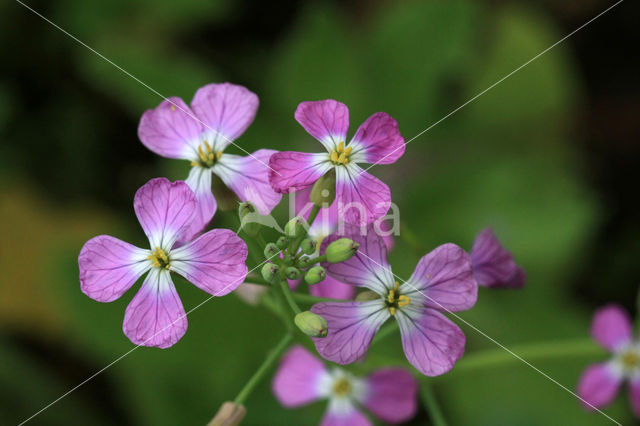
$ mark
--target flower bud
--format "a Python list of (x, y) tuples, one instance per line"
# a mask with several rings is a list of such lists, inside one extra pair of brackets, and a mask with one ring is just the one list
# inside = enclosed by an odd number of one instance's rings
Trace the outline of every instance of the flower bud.
[(321, 266), (315, 266), (307, 271), (305, 275), (305, 281), (311, 285), (316, 284), (324, 280), (326, 276), (326, 270)]
[(318, 207), (329, 207), (333, 202), (336, 195), (336, 175), (335, 168), (332, 169), (315, 182), (310, 195), (310, 201)]
[(294, 321), (297, 327), (305, 334), (312, 337), (325, 337), (328, 332), (328, 326), (327, 322), (323, 317), (309, 311), (305, 311), (295, 315)]
[(291, 266), (290, 266), (285, 269), (285, 275), (287, 279), (292, 280), (296, 280), (300, 278), (301, 273), (299, 269), (295, 267)]
[(380, 298), (381, 296), (375, 292), (370, 290), (366, 290), (357, 294), (355, 301), (363, 301), (361, 302), (375, 300)]
[(316, 243), (312, 240), (307, 238), (302, 241), (300, 245), (300, 248), (303, 253), (309, 255), (315, 253), (316, 247)]
[(249, 202), (243, 202), (239, 204), (238, 213), (240, 220), (240, 227), (247, 235), (251, 236), (255, 236), (260, 230), (260, 215), (257, 211), (255, 207)]
[(273, 283), (278, 279), (280, 270), (279, 266), (273, 263), (265, 263), (261, 270), (262, 277), (268, 282)]
[(292, 265), (293, 263), (293, 258), (290, 253), (284, 253), (282, 257), (282, 259), (286, 266), (287, 265)]
[(303, 236), (306, 231), (307, 225), (305, 220), (301, 217), (295, 217), (288, 222), (284, 227), (284, 231), (287, 236), (291, 238), (297, 238)]
[(305, 269), (314, 264), (315, 264), (315, 261), (311, 258), (307, 256), (304, 256), (299, 259), (297, 263), (298, 267)]
[(280, 251), (280, 249), (273, 243), (268, 243), (265, 248), (264, 251), (264, 255), (267, 260), (268, 260), (272, 258), (277, 255)]
[(280, 236), (276, 242), (277, 247), (282, 250), (286, 248), (289, 242), (289, 240), (287, 237), (283, 236)]
[(232, 402), (225, 402), (218, 411), (213, 419), (209, 422), (207, 426), (235, 426), (239, 425), (244, 418), (246, 414), (246, 410), (244, 406), (236, 404)]
[(327, 247), (326, 252), (326, 257), (328, 262), (333, 263), (337, 263), (345, 261), (351, 258), (356, 252), (359, 246), (359, 244), (350, 239), (346, 238), (342, 238), (333, 242)]

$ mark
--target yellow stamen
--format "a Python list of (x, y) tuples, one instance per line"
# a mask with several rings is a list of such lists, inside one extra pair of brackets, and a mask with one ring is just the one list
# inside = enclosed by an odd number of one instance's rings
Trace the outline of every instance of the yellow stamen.
[(338, 153), (342, 153), (344, 150), (344, 141), (341, 141), (338, 146), (337, 151)]
[(193, 161), (191, 163), (192, 166), (200, 166), (206, 168), (212, 167), (221, 157), (223, 152), (221, 151), (214, 152), (211, 144), (207, 140), (203, 140), (202, 144), (198, 146), (197, 150), (199, 158), (199, 160)]
[(333, 387), (333, 391), (335, 395), (342, 396), (347, 395), (350, 391), (351, 390), (351, 386), (348, 380), (341, 378), (334, 383)]
[(215, 160), (215, 156), (211, 151), (208, 155), (208, 159), (211, 161)]
[(152, 262), (152, 266), (158, 268), (163, 268), (168, 270), (170, 267), (169, 258), (165, 251), (159, 247), (157, 247), (152, 254), (147, 257)]
[(388, 308), (391, 316), (394, 316), (396, 312), (396, 308), (394, 307), (390, 307)]
[(398, 303), (397, 303), (399, 307), (403, 307), (409, 305), (411, 300), (410, 299), (408, 296), (402, 295), (398, 297)]
[(349, 156), (351, 153), (353, 149), (353, 147), (349, 147), (344, 150), (346, 151), (344, 151), (347, 156)]
[(338, 160), (339, 164), (340, 163), (344, 164), (349, 161), (348, 160), (345, 152), (342, 152), (339, 157)]
[(640, 356), (634, 351), (630, 350), (622, 354), (621, 361), (625, 368), (629, 369), (633, 369), (639, 366), (640, 362)]
[(223, 153), (222, 151), (217, 151), (216, 154), (216, 158), (219, 159), (220, 159)]
[(396, 281), (393, 289), (389, 290), (389, 292), (386, 301), (387, 307), (391, 316), (395, 315), (397, 308), (400, 308), (409, 305), (411, 300), (408, 296), (404, 295), (398, 295), (399, 291), (400, 283)]
[(331, 152), (330, 156), (330, 160), (334, 163), (338, 163), (338, 154), (335, 150)]
[(208, 152), (212, 152), (212, 149), (208, 142), (209, 141), (204, 140), (203, 143), (205, 145), (207, 153)]
[(199, 146), (198, 149), (198, 153), (200, 158), (203, 163), (207, 163), (207, 157), (205, 153), (203, 152), (202, 147), (203, 146)]
[(332, 150), (329, 157), (332, 163), (336, 165), (345, 165), (350, 163), (350, 157), (353, 147), (348, 147), (345, 149), (344, 141), (341, 141), (336, 148)]
[(388, 295), (387, 300), (390, 303), (394, 303), (395, 301), (395, 290), (390, 290)]

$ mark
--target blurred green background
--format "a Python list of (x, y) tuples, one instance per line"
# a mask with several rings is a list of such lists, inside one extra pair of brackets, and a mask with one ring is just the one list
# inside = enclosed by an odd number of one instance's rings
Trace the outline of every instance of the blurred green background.
[[(637, 6), (626, 2), (408, 145), (406, 155), (395, 165), (375, 167), (372, 172), (390, 184), (394, 200), (400, 207), (404, 232), (391, 256), (394, 272), (408, 278), (423, 251), (450, 240), (469, 249), (476, 233), (490, 224), (530, 275), (526, 288), (518, 291), (481, 290), (477, 306), (461, 316), (514, 351), (525, 344), (587, 337), (593, 309), (607, 302), (620, 302), (632, 311), (640, 274), (640, 230), (637, 174), (640, 153), (638, 64)], [(169, 0), (112, 1), (57, 0), (26, 3), (164, 95), (178, 95), (189, 101), (197, 88), (209, 82), (229, 81), (247, 86), (261, 98), (257, 120), (237, 143), (251, 151), (262, 147), (311, 151), (320, 148), (292, 118), (298, 102), (335, 97), (350, 106), (352, 130), (375, 111), (386, 111), (398, 120), (403, 135), (409, 139), (613, 3), (604, 1), (330, 1), (288, 2)], [(17, 3), (0, 3), (2, 64), (0, 86), (0, 424), (19, 423), (133, 347), (120, 330), (124, 311), (134, 291), (110, 305), (89, 300), (79, 289), (77, 255), (84, 241), (104, 232), (141, 245), (145, 243), (132, 209), (133, 192), (151, 177), (185, 178), (188, 165), (156, 157), (142, 146), (135, 133), (141, 113), (162, 99)], [(32, 420), (31, 424), (205, 425), (223, 401), (232, 399), (281, 335), (281, 324), (263, 308), (250, 307), (232, 295), (207, 303), (189, 316), (190, 329), (180, 342), (168, 350), (140, 348)], [(604, 416), (586, 413), (575, 398), (518, 361), (483, 369), (458, 369), (437, 379), (429, 379), (450, 425), (608, 424)], [(246, 425), (317, 424), (325, 403), (287, 412), (272, 396), (268, 380), (249, 398)], [(584, 366), (607, 355), (592, 355), (534, 362), (540, 368), (572, 390)], [(398, 335), (380, 344), (356, 371), (365, 373), (388, 361), (412, 369), (403, 359)], [(179, 293), (188, 311), (208, 295), (176, 279)], [(496, 346), (464, 325), (468, 340), (466, 357)], [(633, 422), (626, 396), (621, 396), (606, 412), (624, 424)], [(213, 226), (236, 227), (233, 212), (218, 212)], [(411, 424), (430, 424), (423, 407)]]

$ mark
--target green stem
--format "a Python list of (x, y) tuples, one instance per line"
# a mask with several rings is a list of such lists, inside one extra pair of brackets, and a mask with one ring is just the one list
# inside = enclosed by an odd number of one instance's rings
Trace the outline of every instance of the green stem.
[(234, 403), (238, 405), (242, 405), (258, 383), (260, 382), (269, 369), (277, 360), (288, 346), (292, 338), (292, 334), (288, 332), (272, 350), (271, 350), (262, 364), (248, 381), (235, 398)]
[(604, 350), (599, 347), (589, 338), (580, 338), (561, 341), (545, 342), (512, 346), (508, 348), (512, 353), (501, 348), (479, 351), (471, 353), (462, 358), (455, 366), (454, 372), (474, 371), (473, 370), (502, 365), (506, 363), (516, 363), (523, 362), (511, 353), (516, 354), (523, 359), (529, 362), (559, 358), (582, 357), (596, 356), (604, 354)]
[(435, 395), (430, 385), (423, 382), (421, 386), (421, 393), (422, 400), (426, 407), (433, 424), (436, 426), (446, 426), (447, 424), (439, 404)]
[(271, 284), (267, 281), (265, 280), (261, 277), (252, 275), (247, 277), (245, 282), (251, 284), (256, 284), (258, 285), (269, 286), (270, 288)]
[[(308, 234), (308, 229), (306, 229), (303, 235), (295, 239), (292, 243), (290, 250), (291, 255), (294, 256), (298, 249), (300, 243)], [(313, 224), (319, 212), (321, 207), (314, 204), (307, 221), (309, 227)]]
[(317, 297), (311, 295), (299, 293), (292, 293), (292, 297), (296, 300), (300, 302), (312, 304), (316, 303), (325, 302), (347, 302), (341, 299), (336, 299)]
[(280, 281), (280, 286), (284, 295), (286, 300), (293, 311), (297, 314), (301, 312), (301, 310), (297, 304), (293, 296), (288, 283), (286, 279), (282, 278)]

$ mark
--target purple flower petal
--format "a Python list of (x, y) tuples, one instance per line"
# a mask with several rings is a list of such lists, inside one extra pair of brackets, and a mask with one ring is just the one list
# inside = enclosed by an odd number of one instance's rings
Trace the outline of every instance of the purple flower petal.
[(377, 235), (371, 225), (365, 229), (366, 235), (361, 235), (361, 228), (345, 224), (344, 232), (339, 235), (335, 233), (323, 241), (322, 248), (322, 253), (331, 242), (344, 237), (349, 238), (360, 245), (355, 255), (345, 262), (331, 264), (327, 263), (323, 264), (329, 275), (343, 283), (369, 288), (381, 295), (386, 295), (387, 291), (395, 286), (395, 280), (388, 262), (386, 247), (383, 239)]
[(371, 342), (378, 329), (390, 316), (388, 311), (381, 302), (376, 300), (364, 302), (324, 303), (315, 304), (311, 309), (313, 313), (323, 316), (327, 321), (329, 330), (327, 336), (323, 338), (313, 338), (317, 351), (326, 359), (341, 364), (349, 364), (359, 359), (366, 353)]
[(187, 320), (185, 311), (173, 284), (168, 270), (157, 268), (152, 268), (138, 292), (128, 306), (125, 313), (123, 328), (124, 334), (135, 344), (142, 346), (150, 346), (164, 348), (168, 348), (180, 340), (187, 330)]
[(412, 289), (406, 294), (410, 297), (421, 297), (425, 306), (442, 311), (459, 311), (469, 309), (476, 304), (478, 287), (473, 274), (470, 256), (460, 247), (451, 243), (447, 243), (440, 246), (421, 258), (410, 280), (402, 286)]
[(366, 225), (385, 215), (389, 209), (391, 204), (391, 196), (389, 187), (377, 178), (364, 171), (354, 163), (351, 163), (346, 166), (340, 166), (336, 167), (336, 197), (339, 203), (338, 208), (339, 214), (345, 222), (355, 225), (360, 226)]
[(287, 193), (294, 192), (312, 185), (329, 170), (333, 167), (329, 161), (328, 155), (324, 153), (318, 153), (314, 154), (291, 151), (285, 151), (274, 154), (271, 158), (269, 164), (271, 169), (269, 172), (269, 180), (273, 190), (279, 193)]
[(343, 103), (330, 99), (326, 100), (305, 102), (299, 104), (295, 112), (295, 118), (305, 129), (310, 134), (316, 139), (322, 143), (329, 152), (335, 148), (341, 142), (346, 142), (346, 137), (349, 124), (349, 110)]
[(258, 97), (252, 92), (242, 86), (226, 83), (220, 84), (209, 84), (197, 90), (191, 104), (194, 111), (201, 120), (206, 124), (205, 128), (206, 140), (211, 143), (215, 151), (222, 151), (233, 141), (243, 134), (255, 118), (259, 103)]
[(190, 160), (198, 157), (197, 148), (202, 138), (203, 126), (183, 100), (177, 97), (172, 97), (162, 102), (156, 109), (146, 111), (141, 118), (138, 128), (138, 137), (146, 147), (155, 153), (164, 157)]
[(148, 250), (144, 250), (113, 237), (105, 235), (100, 235), (88, 241), (81, 250), (78, 260), (80, 275), (81, 290), (92, 299), (102, 302), (110, 302), (119, 298), (135, 283), (138, 278), (150, 268), (151, 264), (147, 258), (150, 254)]
[(636, 417), (640, 419), (640, 378), (636, 378), (629, 381), (629, 397), (632, 408), (634, 413)]
[(347, 400), (336, 403), (330, 403), (329, 407), (322, 420), (320, 426), (371, 426), (372, 423), (368, 420), (366, 416), (358, 410)]
[(511, 254), (502, 246), (497, 238), (490, 228), (485, 228), (476, 238), (472, 248), (471, 255), (475, 276), (479, 285), (490, 287), (522, 287), (526, 279), (526, 275), (523, 269), (517, 266)]
[(591, 330), (592, 337), (605, 348), (614, 351), (630, 342), (632, 335), (632, 326), (631, 321), (626, 311), (621, 306), (612, 304), (599, 309), (595, 314), (593, 320)]
[(136, 193), (134, 199), (134, 208), (139, 221), (149, 240), (152, 249), (158, 247), (167, 250), (171, 248), (179, 236), (183, 235), (190, 225), (197, 207), (196, 197), (193, 192), (185, 182), (179, 181), (172, 183), (167, 178), (155, 178), (143, 185)]
[(594, 364), (590, 366), (583, 372), (578, 385), (577, 394), (589, 404), (582, 403), (586, 410), (594, 410), (594, 408), (600, 408), (606, 405), (612, 401), (618, 393), (621, 383), (621, 379), (615, 375), (610, 365), (605, 362), (600, 364)]
[(403, 308), (396, 315), (400, 328), (404, 352), (409, 362), (421, 373), (428, 376), (438, 376), (451, 370), (456, 362), (464, 354), (465, 336), (459, 327), (439, 312), (432, 309), (426, 308), (419, 312)]
[(181, 275), (201, 289), (215, 296), (223, 296), (234, 290), (242, 284), (247, 274), (248, 269), (245, 263), (248, 252), (247, 244), (232, 231), (225, 229), (214, 229), (204, 234), (192, 242), (174, 250), (170, 254), (170, 268)]
[(280, 201), (283, 195), (274, 192), (269, 182), (269, 172), (271, 172), (269, 164), (270, 158), (276, 151), (265, 149), (261, 149), (248, 156), (244, 157), (235, 155), (223, 154), (219, 162), (214, 166), (213, 170), (224, 182), (228, 187), (232, 189), (241, 201), (250, 201), (257, 209), (260, 214), (267, 216)]
[(313, 285), (309, 287), (310, 294), (316, 297), (351, 300), (355, 295), (356, 289), (352, 286), (341, 282), (328, 275), (322, 282)]
[(189, 242), (200, 232), (207, 226), (213, 217), (217, 209), (217, 203), (211, 190), (211, 171), (200, 167), (192, 167), (186, 181), (187, 185), (191, 188), (195, 195), (197, 202), (197, 208), (190, 225), (179, 239), (183, 242)]
[(285, 354), (275, 375), (272, 384), (272, 389), (279, 402), (286, 407), (290, 408), (300, 406), (327, 397), (325, 390), (322, 387), (322, 382), (327, 380), (328, 373), (322, 361), (315, 357), (307, 350), (303, 346), (297, 345), (292, 348)]
[(396, 120), (384, 112), (378, 112), (369, 117), (358, 129), (352, 141), (349, 145), (353, 147), (353, 157), (363, 157), (365, 162), (375, 164), (390, 164), (395, 162), (404, 154), (405, 148), (405, 141), (400, 133)]
[(386, 422), (393, 423), (399, 423), (407, 421), (415, 416), (417, 409), (418, 382), (410, 373), (403, 369), (399, 368), (385, 368), (373, 372), (366, 380), (366, 386), (367, 390), (364, 398), (361, 402), (365, 406), (380, 419)]

